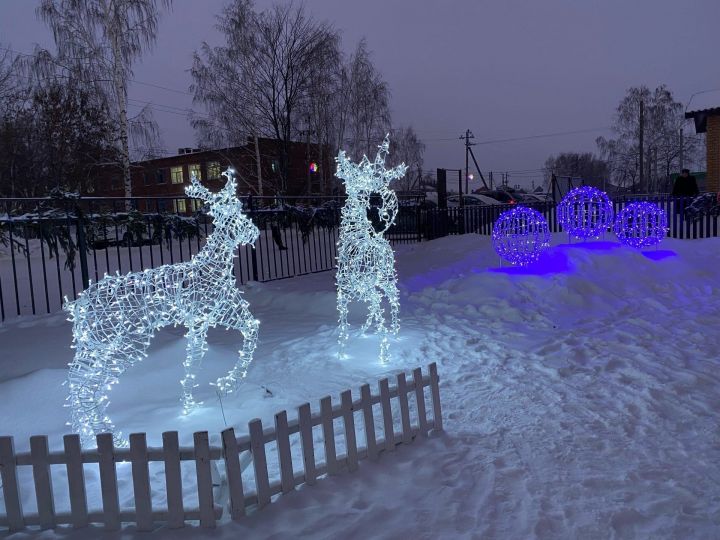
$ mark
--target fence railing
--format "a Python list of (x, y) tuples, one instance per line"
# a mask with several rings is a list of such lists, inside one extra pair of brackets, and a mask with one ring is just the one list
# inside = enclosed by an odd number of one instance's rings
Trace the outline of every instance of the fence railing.
[[(716, 206), (705, 208), (695, 202), (693, 198), (677, 198), (666, 195), (651, 195), (647, 196), (629, 196), (617, 197), (612, 201), (616, 215), (629, 203), (637, 201), (646, 201), (656, 204), (665, 210), (668, 220), (668, 236), (672, 238), (691, 239), (717, 237), (720, 208)], [(470, 206), (441, 209), (437, 208), (425, 211), (423, 237), (429, 239), (450, 235), (472, 233), (491, 235), (494, 224), (502, 213), (512, 207), (512, 205), (496, 205), (492, 206)], [(562, 228), (557, 219), (556, 203), (549, 202), (525, 203), (520, 204), (536, 209), (544, 215), (547, 220), (550, 231), (555, 233), (562, 232)]]
[[(47, 435), (30, 437), (30, 452), (15, 453), (13, 436), (0, 436), (0, 475), (5, 513), (0, 515), (0, 526), (16, 532), (32, 525), (48, 530), (64, 523), (79, 528), (101, 523), (108, 530), (119, 530), (123, 523), (135, 523), (139, 531), (151, 530), (161, 522), (172, 528), (183, 527), (187, 521), (198, 521), (202, 527), (214, 527), (228, 506), (230, 519), (239, 520), (251, 509), (259, 509), (269, 504), (273, 496), (291, 491), (301, 484), (313, 484), (320, 476), (337, 474), (343, 470), (356, 471), (360, 459), (373, 459), (434, 430), (443, 430), (437, 367), (433, 362), (425, 375), (417, 367), (408, 381), (404, 372), (397, 375), (393, 387), (385, 377), (378, 382), (378, 393), (372, 393), (368, 383), (361, 387), (355, 399), (349, 389), (341, 393), (339, 403), (334, 404), (330, 396), (322, 398), (316, 411), (307, 403), (297, 408), (297, 416), (289, 420), (286, 410), (275, 415), (274, 426), (265, 429), (260, 419), (249, 422), (247, 435), (237, 436), (233, 428), (221, 432), (222, 446), (210, 446), (208, 432), (194, 432), (193, 447), (179, 447), (177, 431), (162, 433), (162, 448), (150, 448), (145, 433), (131, 434), (129, 448), (114, 448), (111, 434), (97, 434), (97, 448), (82, 450), (78, 434), (64, 435), (62, 451), (50, 451)], [(97, 464), (99, 470), (101, 510), (90, 511), (88, 502), (85, 464)], [(65, 466), (70, 512), (56, 512), (53, 471), (58, 472), (54, 465)], [(182, 462), (194, 462), (198, 507), (186, 508), (181, 470)], [(117, 463), (129, 462), (133, 495), (131, 508), (121, 508), (118, 487), (119, 479)], [(149, 467), (154, 462), (164, 463), (163, 507), (159, 508), (153, 497)], [(33, 489), (38, 513), (23, 513), (22, 491)], [(31, 467), (33, 482), (20, 485), (18, 469)], [(320, 427), (322, 443), (319, 447), (313, 430)], [(218, 500), (220, 491), (226, 491), (226, 502)], [(337, 432), (335, 419), (343, 427)]]
[[(213, 230), (212, 219), (201, 211), (197, 200), (181, 197), (172, 198), (96, 199), (59, 200), (43, 199), (0, 199), (0, 320), (15, 316), (59, 311), (65, 296), (73, 299), (92, 281), (98, 281), (107, 273), (136, 271), (188, 260), (201, 249), (207, 237)], [(255, 246), (241, 246), (234, 267), (238, 283), (275, 280), (333, 269), (336, 265), (338, 230), (343, 199), (337, 197), (291, 198), (246, 198), (246, 212), (261, 231)], [(419, 242), (420, 205), (415, 197), (402, 199), (397, 221), (386, 235), (392, 243)]]

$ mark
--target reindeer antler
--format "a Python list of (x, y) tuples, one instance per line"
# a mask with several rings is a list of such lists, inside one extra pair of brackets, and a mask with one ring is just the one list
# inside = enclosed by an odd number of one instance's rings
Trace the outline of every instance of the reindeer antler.
[(206, 188), (201, 184), (195, 173), (192, 172), (190, 182), (192, 183), (184, 190), (189, 197), (198, 198), (208, 202), (212, 196), (212, 193)]
[(221, 174), (227, 178), (226, 183), (224, 187), (221, 191), (222, 196), (227, 198), (236, 195), (237, 185), (235, 179), (235, 171), (232, 167), (228, 167), (228, 169)]

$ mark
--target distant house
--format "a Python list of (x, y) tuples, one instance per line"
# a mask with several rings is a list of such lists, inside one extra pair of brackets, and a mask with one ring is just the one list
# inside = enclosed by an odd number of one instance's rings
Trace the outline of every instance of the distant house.
[[(219, 189), (224, 181), (220, 174), (230, 166), (237, 171), (238, 195), (273, 196), (281, 194), (280, 167), (276, 140), (260, 138), (257, 150), (252, 138), (246, 145), (221, 149), (205, 150), (181, 147), (175, 155), (132, 163), (132, 197), (182, 197), (193, 173), (212, 190)], [(292, 141), (290, 148), (288, 180), (283, 195), (296, 196), (330, 194), (336, 187), (329, 152), (318, 145)], [(124, 190), (121, 173), (109, 171), (97, 178), (93, 189), (85, 194), (98, 197), (124, 197)], [(174, 203), (174, 210), (182, 213), (192, 211), (188, 206), (189, 201), (179, 200)], [(260, 157), (260, 175), (258, 175), (258, 153)], [(169, 203), (157, 201), (164, 206)], [(170, 209), (162, 207), (161, 211)]]
[(706, 191), (720, 192), (720, 90), (695, 94), (691, 100), (686, 111), (685, 118), (694, 120), (696, 133), (706, 133), (707, 174), (706, 179)]

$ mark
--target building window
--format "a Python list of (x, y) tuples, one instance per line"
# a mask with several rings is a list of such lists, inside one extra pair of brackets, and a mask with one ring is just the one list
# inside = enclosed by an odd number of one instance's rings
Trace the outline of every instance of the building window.
[(155, 173), (155, 180), (156, 184), (164, 184), (165, 182), (165, 177), (164, 170), (162, 169), (158, 169)]
[(143, 174), (144, 185), (147, 186), (148, 186), (151, 184), (150, 173), (146, 171)]
[(192, 199), (191, 202), (191, 206), (192, 210), (196, 212), (202, 208), (204, 203), (200, 200), (196, 199)]
[(176, 200), (178, 199), (174, 200), (174, 208), (176, 213), (185, 213), (187, 210), (186, 203), (187, 202), (183, 199)]
[(220, 179), (222, 171), (220, 163), (217, 161), (212, 161), (207, 163), (207, 178), (210, 180), (216, 180)]
[(183, 173), (183, 169), (181, 165), (177, 167), (171, 167), (170, 171), (171, 179), (171, 184), (181, 184), (184, 182)]
[(111, 177), (111, 190), (118, 190), (122, 188), (122, 178), (121, 176), (116, 174)]
[(188, 165), (188, 173), (189, 178), (193, 178), (193, 174), (198, 180), (201, 180), (202, 176), (201, 175), (201, 165), (199, 164), (192, 164)]
[(280, 165), (279, 160), (275, 159), (274, 158), (271, 162), (271, 169), (273, 173), (278, 173), (280, 169)]

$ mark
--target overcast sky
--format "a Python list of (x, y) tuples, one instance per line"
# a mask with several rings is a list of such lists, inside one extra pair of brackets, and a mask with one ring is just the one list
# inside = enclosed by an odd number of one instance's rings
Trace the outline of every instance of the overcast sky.
[[(510, 183), (528, 183), (549, 154), (565, 151), (594, 151), (596, 136), (606, 134), (616, 106), (629, 86), (666, 84), (684, 104), (696, 92), (720, 87), (720, 0), (442, 0), (306, 0), (306, 7), (314, 18), (328, 20), (341, 31), (344, 49), (350, 52), (364, 35), (377, 65), (391, 88), (393, 124), (413, 126), (426, 143), (425, 169), (464, 167), (464, 147), (458, 137), (469, 127), (478, 143), (562, 132), (586, 131), (562, 136), (479, 144), (474, 149), (482, 171), (510, 171)], [(215, 17), (227, 0), (175, 0), (173, 11), (162, 18), (157, 46), (135, 68), (135, 80), (178, 90), (174, 92), (145, 85), (131, 84), (130, 98), (184, 109), (192, 106), (188, 91), (191, 56), (203, 40), (218, 44), (221, 38), (214, 29)], [(50, 31), (36, 19), (34, 0), (0, 0), (0, 43), (22, 52), (31, 52), (35, 43), (52, 47)], [(183, 113), (156, 112), (167, 152), (195, 144), (194, 134)], [(269, 6), (271, 1), (255, 0), (259, 8)]]

